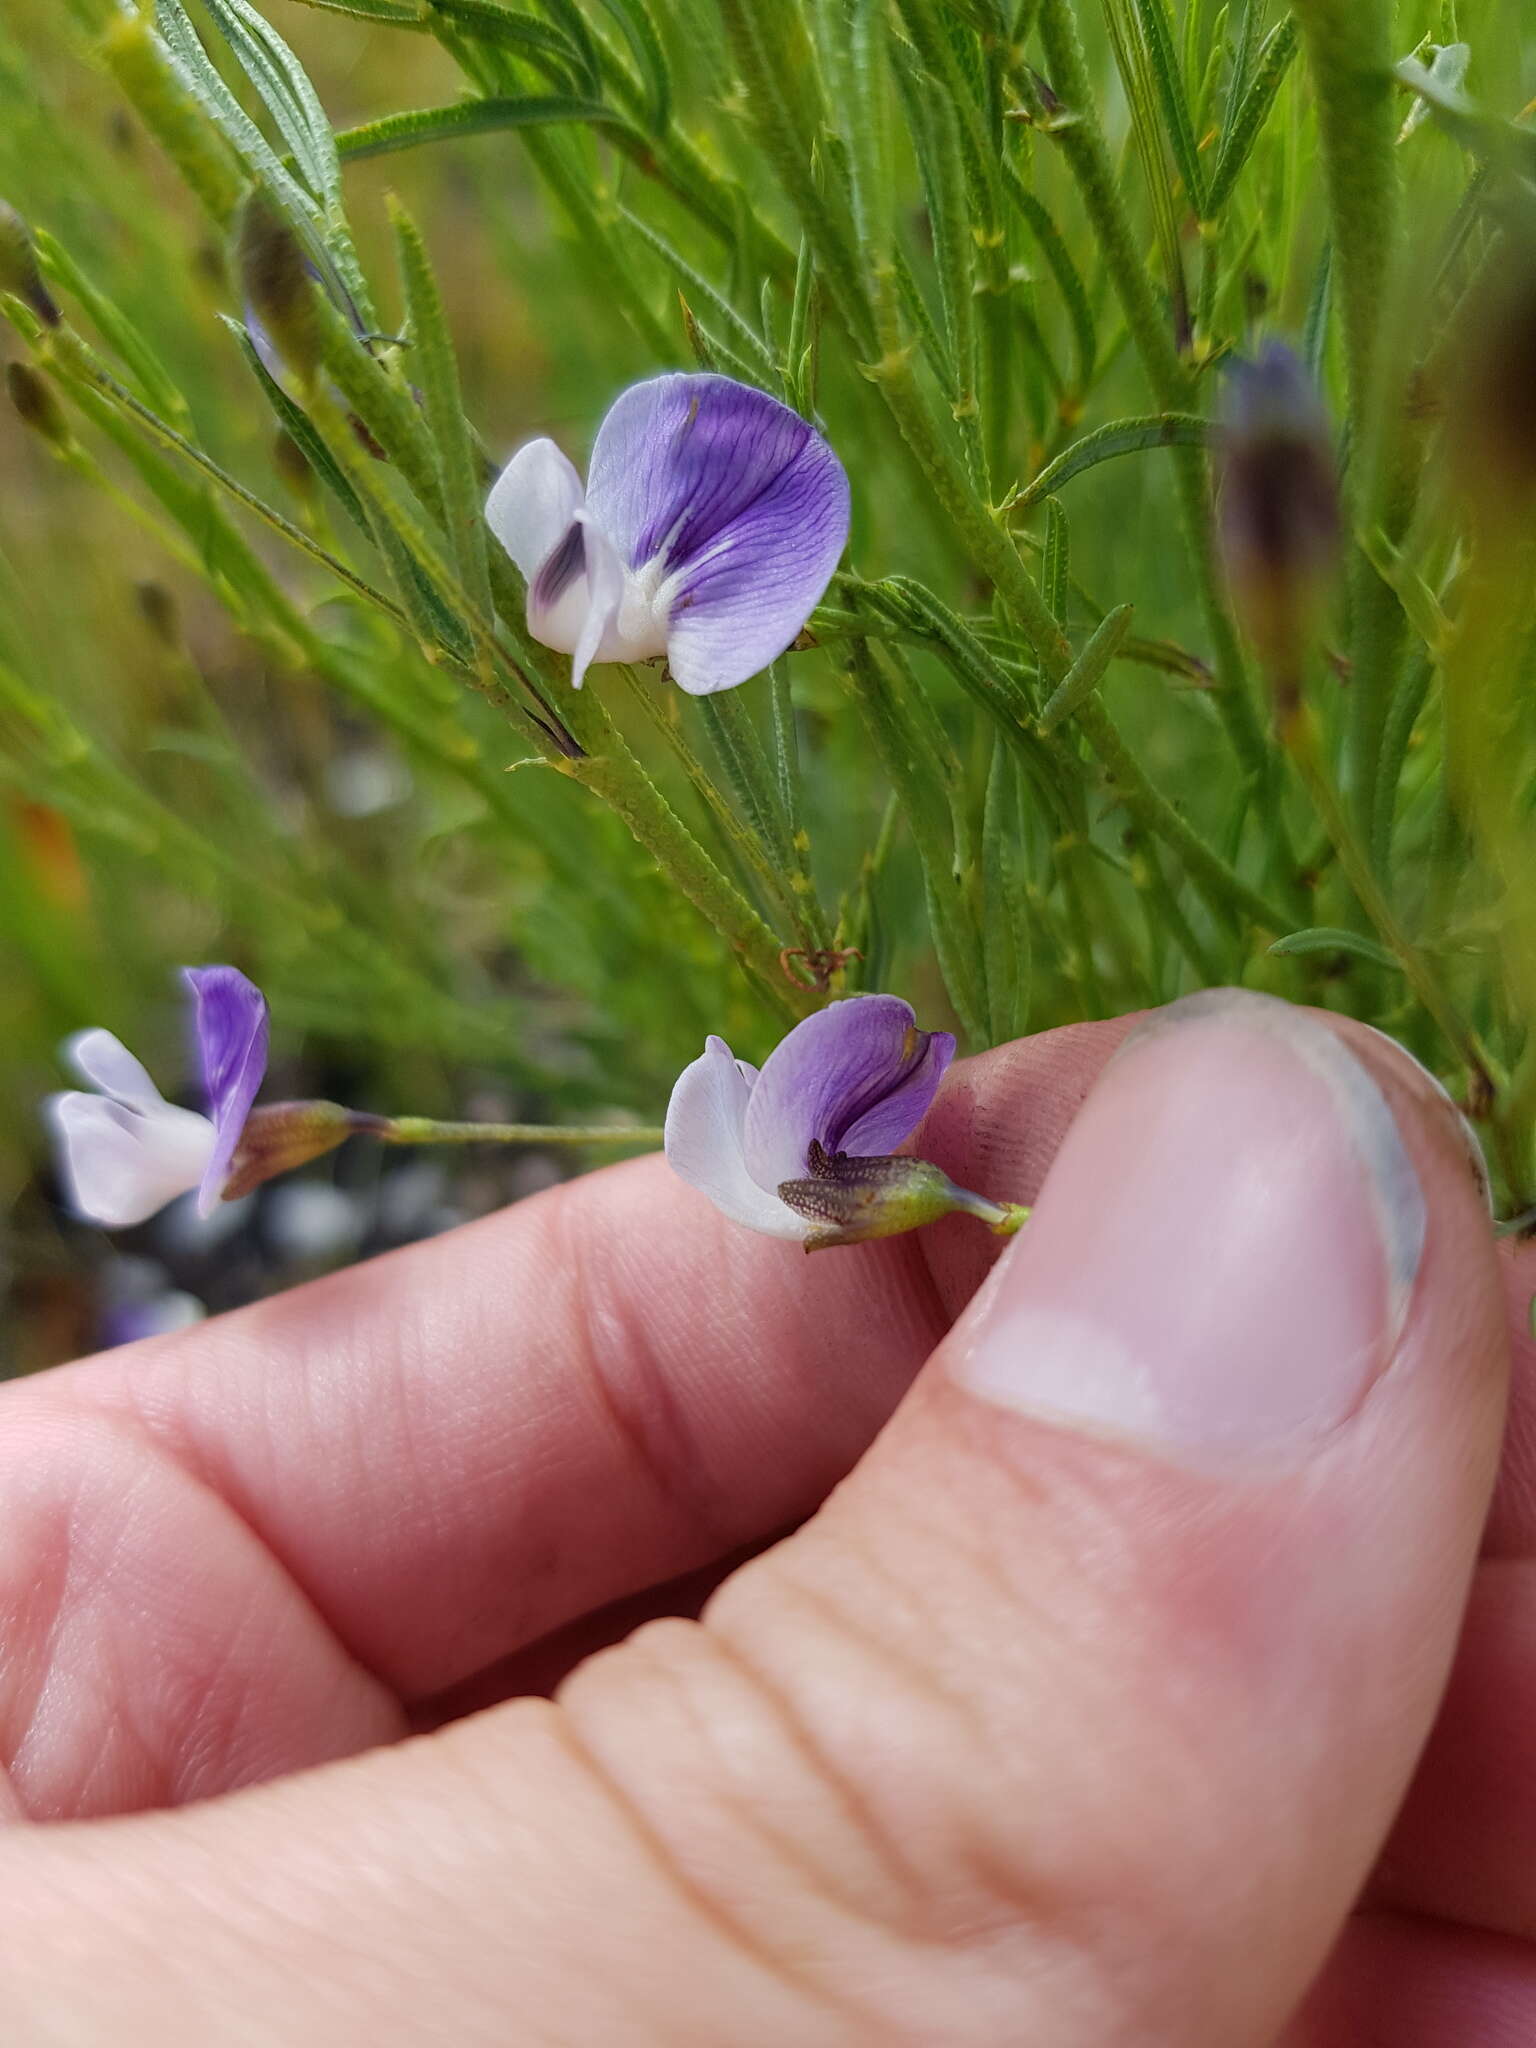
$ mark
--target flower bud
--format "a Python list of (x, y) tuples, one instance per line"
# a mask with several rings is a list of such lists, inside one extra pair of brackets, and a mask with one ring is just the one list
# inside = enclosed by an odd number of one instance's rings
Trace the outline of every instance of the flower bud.
[(45, 326), (56, 327), (61, 324), (62, 313), (43, 282), (30, 229), (24, 219), (4, 201), (0, 199), (0, 291), (6, 291), (21, 299)]
[(246, 1119), (221, 1199), (234, 1200), (269, 1180), (328, 1153), (356, 1133), (377, 1133), (387, 1127), (387, 1120), (322, 1100), (269, 1104), (252, 1110)]
[(1524, 222), (1510, 226), (1482, 284), (1474, 290), (1460, 324), (1446, 395), (1455, 468), (1469, 504), (1482, 520), (1526, 526), (1536, 494), (1536, 233)]
[(817, 1226), (804, 1239), (808, 1251), (904, 1233), (952, 1213), (963, 1212), (977, 1217), (998, 1234), (1009, 1235), (1018, 1229), (1028, 1213), (1017, 1205), (993, 1203), (956, 1185), (932, 1163), (906, 1156), (856, 1157), (841, 1153), (830, 1155), (814, 1140), (809, 1149), (810, 1178), (779, 1183), (778, 1197), (798, 1215)]
[(173, 592), (160, 582), (150, 579), (135, 582), (134, 595), (140, 615), (151, 634), (170, 653), (181, 653), (184, 646), (177, 603)]
[(314, 296), (314, 272), (292, 227), (259, 187), (248, 195), (240, 214), (236, 240), (237, 263), (252, 340), (270, 369), (284, 367), (306, 384), (312, 379), (320, 362), (321, 340), (318, 311)]
[(1221, 552), (1236, 610), (1275, 682), (1294, 689), (1319, 602), (1339, 552), (1340, 532), (1336, 464), (1328, 414), (1306, 370), (1290, 348), (1271, 341), (1255, 362), (1236, 362), (1228, 373), (1218, 446), (1218, 528)]
[(315, 497), (316, 479), (311, 465), (303, 450), (285, 429), (279, 428), (272, 445), (274, 467), (284, 482), (298, 497), (307, 502)]
[(23, 423), (61, 451), (73, 446), (73, 440), (65, 415), (51, 384), (28, 363), (12, 360), (6, 366), (6, 387), (12, 406)]

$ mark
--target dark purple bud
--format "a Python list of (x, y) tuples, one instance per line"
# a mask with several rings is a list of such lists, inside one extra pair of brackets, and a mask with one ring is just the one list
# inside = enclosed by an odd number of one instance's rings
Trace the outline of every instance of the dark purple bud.
[(1536, 236), (1510, 227), (1483, 282), (1473, 293), (1462, 318), (1446, 401), (1451, 418), (1456, 466), (1469, 501), (1487, 518), (1528, 520), (1536, 487)]
[(1045, 77), (1036, 69), (1029, 67), (1029, 76), (1042, 109), (1047, 116), (1053, 118), (1062, 112), (1062, 103)]
[(6, 365), (6, 385), (11, 404), (23, 423), (61, 451), (72, 446), (72, 437), (62, 408), (50, 384), (28, 363), (13, 361)]
[(273, 443), (273, 461), (278, 474), (294, 493), (305, 500), (314, 496), (316, 481), (313, 470), (308, 458), (298, 444), (286, 430), (279, 428)]
[(292, 227), (260, 187), (251, 191), (241, 210), (236, 238), (237, 261), (251, 341), (271, 374), (278, 375), (285, 368), (307, 384), (313, 377), (320, 362), (321, 340), (313, 270)]
[(152, 635), (170, 652), (179, 653), (183, 648), (179, 611), (174, 594), (163, 583), (147, 579), (135, 583), (134, 595), (141, 616)]
[(1329, 415), (1305, 367), (1286, 345), (1270, 341), (1255, 361), (1237, 361), (1228, 372), (1217, 440), (1219, 544), (1234, 602), (1246, 630), (1271, 673), (1294, 680), (1323, 588), (1338, 559), (1341, 532), (1335, 455)]
[(31, 232), (25, 220), (8, 204), (0, 199), (0, 291), (8, 292), (22, 300), (46, 327), (56, 327), (61, 324), (62, 314), (43, 281)]

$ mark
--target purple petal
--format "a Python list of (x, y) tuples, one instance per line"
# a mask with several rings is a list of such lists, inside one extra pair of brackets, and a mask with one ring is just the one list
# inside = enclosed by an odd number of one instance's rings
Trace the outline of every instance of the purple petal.
[(846, 544), (849, 516), (848, 483), (837, 457), (818, 437), (737, 522), (710, 553), (681, 573), (669, 612), (667, 655), (672, 678), (686, 691), (699, 696), (735, 686), (756, 674), (793, 644), (824, 592)]
[(684, 1070), (673, 1088), (665, 1123), (665, 1152), (672, 1169), (733, 1221), (773, 1235), (802, 1240), (807, 1226), (771, 1191), (749, 1176), (742, 1154), (742, 1128), (757, 1076), (752, 1068), (735, 1060), (723, 1040), (710, 1036), (704, 1054)]
[(769, 1187), (807, 1175), (809, 1145), (814, 1138), (829, 1152), (871, 1157), (889, 1154), (911, 1134), (930, 1104), (956, 1047), (951, 1034), (918, 1032), (911, 1007), (891, 995), (867, 995), (837, 1001), (795, 1027), (766, 1061), (747, 1107), (743, 1148), (747, 1169), (758, 1184)]
[(756, 673), (793, 641), (826, 586), (848, 537), (849, 493), (846, 475), (827, 442), (797, 414), (765, 394), (724, 377), (673, 374), (636, 385), (619, 398), (599, 429), (589, 477), (588, 510), (632, 571), (659, 560), (666, 570), (670, 600), (668, 655), (676, 680), (694, 695), (730, 687)]
[(231, 966), (216, 965), (183, 970), (183, 978), (195, 1000), (195, 1030), (208, 1112), (215, 1129), (215, 1146), (199, 1187), (199, 1213), (209, 1215), (220, 1199), (250, 1109), (264, 1076), (268, 1057), (268, 1008), (260, 989)]

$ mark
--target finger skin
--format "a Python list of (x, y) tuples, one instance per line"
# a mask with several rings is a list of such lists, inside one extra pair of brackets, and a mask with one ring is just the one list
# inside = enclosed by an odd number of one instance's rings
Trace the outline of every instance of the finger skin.
[(1374, 1901), (1536, 1941), (1536, 1559), (1499, 1559), (1483, 1563), (1474, 1581), (1453, 1673), (1433, 1733), (1373, 1884)]
[(1532, 1299), (1536, 1292), (1536, 1244), (1501, 1242), (1500, 1261), (1512, 1347), (1511, 1389), (1500, 1475), (1483, 1540), (1484, 1554), (1491, 1557), (1536, 1557), (1536, 1338), (1532, 1332)]
[(1351, 1923), (1301, 2014), (1287, 2032), (1279, 2048), (1527, 2048), (1536, 2037), (1536, 1957), (1527, 1945), (1498, 1936), (1392, 1915), (1369, 1915)]
[(1455, 1139), (1380, 1051), (1372, 1065), (1398, 1117), (1430, 1206), (1425, 1255), (1401, 1345), (1353, 1414), (1297, 1471), (1222, 1477), (984, 1404), (953, 1379), (956, 1333), (855, 1472), (805, 1528), (732, 1577), (695, 1624), (662, 1621), (582, 1667), (554, 1703), (514, 1703), (397, 1747), (187, 1810), (0, 1841), (0, 1939), (11, 1943), (6, 1989), (28, 2042), (251, 2041), (250, 2015), (284, 2044), (429, 2038), (562, 2044), (1001, 2048), (1029, 2039), (1071, 2048), (1268, 2048), (1326, 1953), (1386, 1829), (1431, 1717), (1493, 1480), (1506, 1345), (1490, 1237)]
[[(653, 1157), (590, 1175), (477, 1224), (199, 1327), (0, 1389), (0, 1494), (8, 1503), (0, 1573), (0, 1753), (21, 1809), (51, 1819), (180, 1802), (389, 1739), (443, 1694), (473, 1696), (475, 1677), (601, 1606), (703, 1567), (804, 1517), (863, 1451), (950, 1320), (942, 1301), (961, 1295), (998, 1243), (968, 1218), (931, 1248), (917, 1237), (816, 1256), (735, 1228)], [(955, 1071), (937, 1114), (938, 1142), (956, 1179), (1028, 1200), (1081, 1095), (1123, 1026), (1051, 1033)], [(1018, 1140), (996, 1154), (984, 1112), (990, 1068)]]
[[(929, 1372), (854, 1476), (804, 1532), (729, 1582), (707, 1612), (709, 1635), (677, 1631), (670, 1650), (696, 1692), (710, 1686), (722, 1638), (733, 1663), (764, 1673), (781, 1713), (810, 1736), (822, 1773), (850, 1792), (898, 1887), (918, 1867), (929, 1940), (969, 1927), (1003, 1945), (1026, 1926), (1045, 1985), (1037, 2013), (1015, 2007), (1016, 2034), (977, 2030), (974, 2039), (1213, 2044), (1267, 2041), (1324, 1953), (1384, 1834), (1432, 1715), (1492, 1480), (1506, 1352), (1490, 1237), (1457, 1136), (1428, 1114), (1410, 1077), (1367, 1050), (1407, 1136), (1432, 1208), (1428, 1245), (1402, 1350), (1350, 1426), (1326, 1445), (1301, 1485), (1214, 1487), (1083, 1437), (984, 1409)], [(564, 1697), (588, 1745), (617, 1777), (641, 1725), (649, 1769), (627, 1777), (652, 1826), (711, 1873), (739, 1869), (748, 1845), (722, 1820), (713, 1841), (681, 1840), (675, 1784), (687, 1761), (663, 1688), (634, 1681), (635, 1645), (578, 1673)], [(768, 1729), (716, 1794), (717, 1816), (738, 1810), (772, 1745)], [(863, 1895), (873, 1881), (854, 1865), (836, 1879)], [(815, 1823), (808, 1807), (786, 1831), (803, 1843)], [(1250, 1854), (1233, 1859), (1234, 1816)]]

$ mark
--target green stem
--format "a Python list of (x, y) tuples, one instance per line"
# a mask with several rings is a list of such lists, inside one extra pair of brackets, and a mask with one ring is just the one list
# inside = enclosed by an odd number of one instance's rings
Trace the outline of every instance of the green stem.
[(176, 452), (288, 542), (410, 633), (412, 629), (404, 610), (364, 580), (282, 514), (269, 505), (147, 407), (98, 362), (88, 345), (67, 326), (50, 331), (41, 351), (44, 357), (54, 363), (65, 378), (85, 384), (116, 408), (130, 415), (149, 438)]
[(1211, 849), (1177, 809), (1151, 783), (1119, 733), (1099, 697), (1090, 695), (1078, 708), (1074, 717), (1096, 751), (1128, 812), (1177, 854), (1189, 878), (1217, 913), (1236, 920), (1242, 928), (1252, 924), (1279, 937), (1292, 925), (1288, 914), (1249, 885)]
[(661, 1127), (616, 1125), (562, 1126), (511, 1123), (442, 1121), (421, 1117), (390, 1118), (383, 1128), (368, 1132), (384, 1143), (409, 1145), (467, 1144), (480, 1143), (541, 1145), (660, 1146), (664, 1135)]
[[(1294, 13), (1305, 43), (1317, 107), (1328, 204), (1333, 277), (1343, 322), (1353, 447), (1366, 447), (1380, 350), (1381, 322), (1398, 243), (1399, 199), (1392, 98), (1393, 10), (1389, 0), (1295, 0)], [(1352, 668), (1346, 748), (1349, 794), (1363, 830), (1369, 834), (1377, 811), (1380, 755), (1404, 632), (1400, 604), (1361, 552), (1354, 561)], [(1393, 514), (1400, 515), (1408, 487), (1401, 476), (1389, 480), (1384, 497)]]
[[(1163, 411), (1186, 409), (1193, 384), (1139, 256), (1098, 115), (1071, 0), (1042, 0), (1037, 21), (1052, 87), (1070, 116), (1049, 124), (1052, 137), (1064, 153), (1096, 231), (1099, 248), (1156, 399)], [(1287, 835), (1271, 754), (1251, 695), (1245, 664), (1225, 602), (1215, 558), (1206, 457), (1199, 449), (1178, 447), (1173, 450), (1178, 497), (1197, 572), (1200, 600), (1212, 641), (1216, 705), (1237, 758), (1251, 781), (1272, 793), (1262, 810), (1271, 836), (1272, 867), (1290, 889), (1297, 868)]]
[(1475, 1104), (1493, 1100), (1494, 1084), (1488, 1058), (1471, 1027), (1463, 1020), (1439, 984), (1424, 954), (1408, 937), (1377, 878), (1366, 848), (1327, 773), (1314, 719), (1303, 705), (1287, 722), (1282, 735), (1303, 782), (1336, 851), (1342, 871), (1380, 939), (1399, 961), (1405, 980), (1467, 1071), (1470, 1100)]

